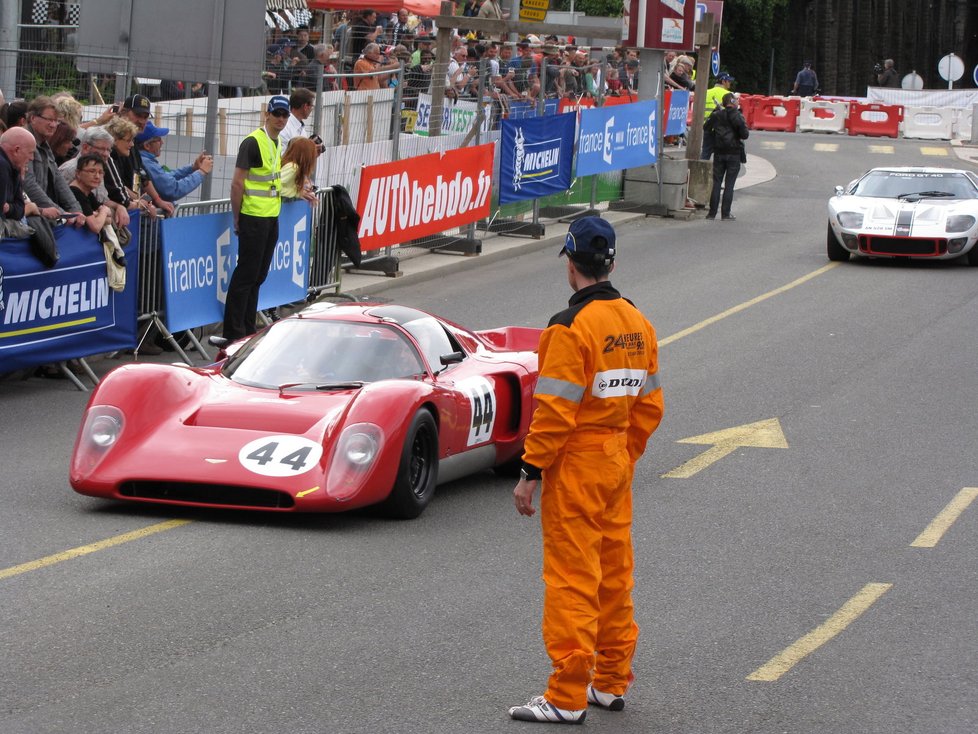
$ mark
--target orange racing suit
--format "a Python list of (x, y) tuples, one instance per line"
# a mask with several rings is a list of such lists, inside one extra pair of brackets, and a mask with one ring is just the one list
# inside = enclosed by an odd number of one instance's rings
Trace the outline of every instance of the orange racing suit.
[(643, 315), (605, 280), (575, 292), (568, 309), (554, 316), (541, 337), (539, 352), (540, 372), (535, 394), (537, 405), (525, 443), (524, 470), (529, 478), (543, 477), (540, 501), (543, 542), (543, 579), (545, 583), (543, 636), (553, 667), (545, 697), (553, 706), (574, 710), (586, 708), (586, 687), (589, 682), (603, 692), (623, 695), (632, 678), (631, 665), (638, 634), (632, 603), (633, 574), (631, 481), (634, 467), (663, 414), (662, 390), (659, 386), (655, 330)]

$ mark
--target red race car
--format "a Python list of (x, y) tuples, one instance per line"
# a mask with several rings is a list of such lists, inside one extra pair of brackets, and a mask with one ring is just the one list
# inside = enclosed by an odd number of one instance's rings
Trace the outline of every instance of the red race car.
[(111, 371), (92, 394), (76, 442), (70, 468), (70, 485), (79, 493), (97, 497), (169, 504), (301, 512), (334, 512), (379, 503), (394, 517), (417, 517), (430, 501), (437, 484), (493, 467), (518, 467), (533, 407), (540, 329), (519, 327), (473, 332), (419, 310), (397, 305), (320, 303), (276, 323), (252, 337), (230, 345), (226, 359), (204, 368), (134, 362)]

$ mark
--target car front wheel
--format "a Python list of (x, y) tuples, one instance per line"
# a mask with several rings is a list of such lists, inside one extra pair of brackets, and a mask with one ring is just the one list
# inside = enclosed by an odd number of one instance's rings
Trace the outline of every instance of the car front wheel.
[(978, 267), (978, 242), (972, 248), (966, 255), (968, 265), (974, 267)]
[(435, 421), (431, 413), (425, 409), (420, 409), (415, 415), (407, 432), (401, 455), (397, 476), (392, 490), (384, 506), (390, 516), (407, 519), (416, 518), (422, 513), (433, 496), (437, 482), (438, 460), (438, 433)]
[(850, 258), (850, 253), (838, 242), (830, 223), (827, 228), (827, 239), (826, 243), (827, 251), (827, 256), (830, 261), (847, 262)]

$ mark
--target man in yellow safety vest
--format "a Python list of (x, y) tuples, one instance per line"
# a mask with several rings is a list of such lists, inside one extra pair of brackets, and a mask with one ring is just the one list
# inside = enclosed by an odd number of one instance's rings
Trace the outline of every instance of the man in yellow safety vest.
[(277, 95), (270, 98), (264, 125), (245, 138), (239, 147), (230, 192), (230, 199), (235, 233), (238, 237), (238, 260), (231, 277), (226, 298), (223, 331), (223, 338), (232, 341), (255, 333), (259, 290), (267, 275), (278, 239), (278, 219), (281, 207), (280, 160), (279, 135), (289, 120), (290, 110), (288, 97)]
[[(706, 92), (706, 102), (704, 114), (704, 121), (708, 119), (715, 110), (723, 107), (722, 101), (725, 95), (729, 93), (732, 85), (735, 80), (728, 72), (721, 72), (716, 78), (716, 85)], [(714, 142), (713, 134), (708, 131), (704, 130), (701, 156), (701, 160), (709, 160), (713, 152)]]

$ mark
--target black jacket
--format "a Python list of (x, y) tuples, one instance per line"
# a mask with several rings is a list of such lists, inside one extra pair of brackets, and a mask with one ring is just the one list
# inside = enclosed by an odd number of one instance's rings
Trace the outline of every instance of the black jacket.
[(329, 212), (332, 216), (325, 223), (327, 231), (331, 231), (339, 248), (351, 261), (355, 267), (359, 267), (362, 261), (362, 253), (358, 233), (359, 224), (361, 217), (357, 212), (349, 194), (345, 188), (339, 185), (333, 185), (330, 195), (331, 207), (324, 207), (323, 216)]
[(713, 121), (714, 153), (723, 155), (728, 154), (740, 154), (745, 151), (743, 141), (749, 137), (749, 132), (742, 114), (736, 107), (723, 107), (712, 114)]

